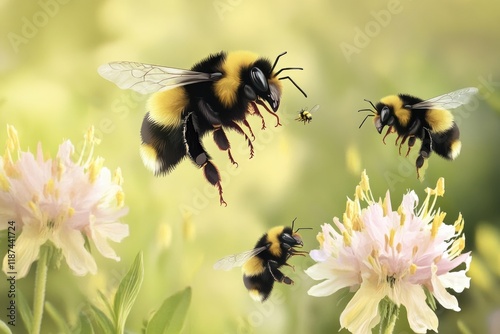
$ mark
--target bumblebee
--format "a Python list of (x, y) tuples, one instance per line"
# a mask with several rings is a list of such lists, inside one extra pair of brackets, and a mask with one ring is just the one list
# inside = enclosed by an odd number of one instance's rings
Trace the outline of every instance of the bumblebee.
[[(145, 166), (157, 175), (170, 173), (186, 155), (196, 166), (203, 169), (206, 180), (218, 189), (221, 206), (225, 205), (219, 172), (202, 144), (202, 137), (211, 131), (219, 149), (227, 151), (230, 162), (237, 165), (231, 154), (231, 146), (224, 130), (231, 129), (243, 135), (249, 147), (251, 159), (254, 154), (252, 141), (255, 137), (246, 117), (254, 114), (262, 119), (262, 130), (266, 127), (259, 106), (277, 118), (276, 126), (281, 125), (276, 114), (280, 104), (282, 89), (281, 80), (288, 79), (307, 97), (304, 91), (288, 76), (278, 77), (283, 70), (302, 70), (302, 68), (288, 67), (275, 71), (278, 61), (286, 52), (279, 54), (273, 64), (267, 59), (246, 51), (222, 52), (211, 55), (197, 63), (189, 70), (132, 62), (113, 62), (98, 67), (99, 74), (122, 89), (131, 89), (143, 94), (152, 94), (147, 104), (147, 111), (141, 127), (141, 143), (140, 153)], [(243, 130), (240, 124), (248, 129), (250, 136)]]
[(297, 255), (306, 256), (307, 252), (295, 249), (304, 246), (301, 237), (297, 232), (302, 228), (293, 231), (295, 219), (292, 222), (292, 227), (277, 226), (272, 228), (260, 238), (253, 249), (239, 254), (226, 256), (214, 264), (214, 269), (219, 270), (229, 270), (235, 267), (242, 266), (244, 284), (253, 299), (261, 302), (265, 301), (270, 295), (275, 281), (289, 285), (294, 284), (293, 280), (282, 273), (279, 268), (285, 265), (294, 268), (286, 262), (292, 256)]
[(454, 109), (469, 102), (470, 98), (478, 92), (478, 88), (470, 87), (455, 91), (426, 100), (404, 94), (386, 96), (375, 105), (370, 101), (365, 99), (374, 109), (364, 109), (358, 110), (373, 112), (365, 117), (359, 127), (360, 128), (368, 117), (373, 116), (376, 129), (381, 134), (384, 127), (388, 125), (388, 129), (382, 140), (385, 145), (385, 138), (391, 133), (397, 132), (396, 146), (401, 138), (399, 145), (399, 154), (404, 143), (408, 140), (408, 147), (407, 156), (418, 138), (422, 142), (416, 162), (417, 175), (419, 179), (419, 170), (429, 156), (433, 152), (446, 159), (453, 160), (459, 155), (461, 147), (459, 128), (455, 122), (452, 113), (447, 109)]
[(310, 123), (312, 119), (312, 113), (313, 113), (319, 109), (319, 105), (315, 105), (309, 112), (307, 108), (302, 109), (299, 112), (299, 116), (294, 120), (305, 123), (303, 124)]

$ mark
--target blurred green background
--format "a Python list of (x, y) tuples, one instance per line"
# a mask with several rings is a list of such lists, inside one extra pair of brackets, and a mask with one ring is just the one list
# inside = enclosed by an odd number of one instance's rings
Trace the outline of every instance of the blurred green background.
[[(343, 214), (347, 195), (352, 197), (362, 169), (367, 170), (375, 196), (383, 196), (389, 188), (395, 206), (408, 189), (414, 189), (423, 200), (425, 187), (432, 186), (441, 175), (446, 179), (446, 195), (439, 203), (451, 225), (461, 211), (466, 223), (467, 250), (473, 250), (472, 287), (459, 296), (462, 313), (437, 308), (442, 333), (454, 332), (465, 326), (472, 333), (486, 333), (494, 311), (500, 309), (499, 204), (496, 187), (500, 185), (500, 93), (500, 3), (489, 1), (370, 1), (338, 3), (324, 0), (295, 2), (226, 0), (208, 1), (73, 1), (67, 0), (0, 1), (1, 38), (0, 43), (0, 142), (6, 142), (6, 123), (17, 127), (23, 149), (34, 149), (39, 141), (54, 155), (63, 139), (71, 139), (78, 147), (88, 126), (94, 125), (102, 142), (96, 150), (111, 170), (120, 167), (123, 171), (130, 235), (120, 244), (113, 245), (123, 260), (117, 263), (94, 253), (100, 267), (97, 276), (75, 277), (64, 263), (60, 270), (50, 270), (46, 298), (66, 315), (70, 323), (77, 321), (77, 311), (87, 299), (97, 303), (97, 289), (110, 295), (140, 249), (145, 253), (145, 280), (127, 326), (131, 333), (139, 333), (144, 320), (166, 297), (190, 285), (194, 294), (183, 333), (337, 333), (339, 315), (351, 297), (346, 290), (325, 298), (312, 298), (305, 293), (314, 283), (302, 271), (313, 263), (310, 258), (294, 258), (295, 271), (283, 269), (296, 283), (291, 287), (276, 284), (272, 298), (262, 305), (249, 298), (238, 269), (227, 272), (215, 272), (211, 266), (222, 256), (248, 250), (269, 227), (290, 224), (295, 216), (299, 227), (313, 227), (313, 231), (302, 231), (306, 251), (318, 247), (315, 237), (321, 224)], [(274, 118), (264, 113), (269, 128), (261, 132), (259, 118), (250, 118), (256, 137), (256, 156), (251, 160), (243, 137), (231, 131), (229, 136), (239, 168), (233, 169), (225, 153), (219, 151), (208, 135), (203, 142), (221, 172), (227, 207), (221, 207), (215, 191), (190, 161), (183, 161), (169, 176), (157, 178), (143, 167), (138, 151), (140, 129), (147, 97), (121, 90), (98, 75), (96, 69), (101, 64), (119, 59), (188, 68), (212, 52), (248, 49), (272, 59), (285, 50), (280, 66), (303, 66), (304, 71), (287, 72), (308, 94), (307, 100), (286, 80), (280, 111), (282, 127), (273, 128)], [(384, 146), (371, 121), (357, 129), (364, 116), (356, 110), (368, 107), (365, 98), (375, 101), (388, 94), (409, 93), (425, 99), (472, 85), (481, 90), (471, 104), (454, 112), (461, 130), (462, 154), (453, 163), (432, 155), (423, 182), (417, 181), (414, 168), (415, 152), (408, 158), (399, 156), (391, 135)], [(294, 121), (300, 108), (321, 105), (308, 126)], [(29, 276), (17, 284), (31, 299), (34, 265)], [(395, 333), (411, 333), (403, 312)], [(44, 332), (56, 332), (54, 323), (45, 315)], [(7, 297), (0, 294), (0, 306)], [(0, 290), (7, 283), (1, 279)]]

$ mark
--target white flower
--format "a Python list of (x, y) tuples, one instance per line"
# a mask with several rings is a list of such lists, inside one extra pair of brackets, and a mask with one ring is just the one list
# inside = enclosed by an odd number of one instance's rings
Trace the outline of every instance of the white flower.
[[(72, 159), (74, 147), (69, 140), (62, 143), (54, 159), (45, 159), (40, 143), (35, 156), (29, 152), (21, 152), (16, 131), (12, 126), (8, 126), (7, 148), (3, 158), (0, 158), (0, 229), (6, 229), (9, 220), (15, 223), (17, 239), (15, 243), (17, 278), (22, 278), (27, 274), (32, 263), (37, 260), (41, 246), (50, 241), (56, 248), (60, 249), (68, 265), (77, 275), (94, 274), (97, 270), (96, 262), (85, 246), (85, 237), (92, 241), (99, 252), (104, 256), (119, 261), (120, 259), (108, 243), (108, 239), (119, 242), (129, 234), (128, 226), (117, 221), (129, 211), (124, 205), (121, 171), (117, 169), (113, 175), (103, 164), (103, 158), (92, 158), (95, 141), (92, 127), (85, 136), (85, 145), (79, 158), (76, 162)], [(8, 272), (6, 255), (3, 262), (3, 271)], [(86, 149), (90, 150), (87, 159), (83, 162)]]
[[(335, 228), (328, 224), (322, 225), (322, 232), (318, 234), (320, 248), (309, 253), (317, 263), (305, 271), (312, 279), (324, 281), (312, 287), (308, 293), (313, 296), (328, 296), (343, 288), (347, 287), (356, 292), (342, 313), (340, 319), (341, 326), (354, 333), (369, 333), (380, 322), (379, 305), (384, 298), (388, 298), (398, 307), (402, 304), (407, 310), (408, 321), (412, 330), (418, 333), (425, 333), (429, 328), (437, 332), (438, 318), (426, 302), (426, 289), (444, 308), (460, 311), (457, 299), (445, 289), (450, 288), (459, 293), (469, 287), (470, 279), (465, 275), (469, 268), (471, 257), (470, 253), (461, 254), (465, 244), (465, 238), (461, 234), (464, 223), (461, 214), (453, 226), (442, 223), (447, 214), (434, 207), (437, 197), (444, 195), (444, 179), (439, 179), (435, 189), (426, 189), (427, 196), (420, 209), (416, 210), (418, 198), (414, 191), (407, 192), (397, 210), (393, 212), (388, 191), (383, 201), (374, 202), (365, 171), (360, 184), (356, 189), (354, 201), (348, 200), (342, 223), (337, 217), (333, 219)], [(450, 271), (465, 262), (465, 269), (454, 272)], [(367, 208), (361, 208), (361, 202), (367, 202)]]

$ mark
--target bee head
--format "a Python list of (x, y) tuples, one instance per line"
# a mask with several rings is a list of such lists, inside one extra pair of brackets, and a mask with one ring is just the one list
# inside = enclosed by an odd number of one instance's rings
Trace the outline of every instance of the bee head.
[(387, 126), (391, 126), (393, 125), (395, 121), (394, 116), (394, 109), (391, 105), (387, 105), (381, 102), (379, 102), (376, 107), (376, 110), (377, 114), (375, 115), (374, 122), (376, 128), (379, 133), (381, 133), (383, 129), (387, 124)]
[(278, 109), (280, 104), (281, 95), (281, 91), (277, 84), (273, 83), (269, 81), (269, 75), (266, 75), (266, 69), (261, 65), (266, 65), (259, 62), (256, 62), (254, 67), (250, 68), (248, 77), (244, 86), (244, 92), (246, 97), (254, 102), (258, 98), (266, 101), (270, 106), (275, 113)]
[(303, 243), (300, 235), (292, 230), (290, 227), (286, 227), (280, 235), (279, 238), (281, 245), (281, 247), (287, 250), (294, 247), (302, 247)]

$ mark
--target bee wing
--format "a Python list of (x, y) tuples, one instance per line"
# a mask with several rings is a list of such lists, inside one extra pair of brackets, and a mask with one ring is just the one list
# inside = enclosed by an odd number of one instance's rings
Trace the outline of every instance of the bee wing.
[(181, 86), (207, 81), (213, 81), (218, 79), (222, 75), (219, 73), (206, 73), (154, 65), (134, 62), (113, 62), (102, 65), (98, 68), (98, 73), (104, 78), (114, 83), (121, 89), (131, 89), (142, 94), (147, 94), (170, 89)]
[(262, 247), (256, 248), (237, 254), (227, 256), (219, 260), (214, 264), (213, 268), (216, 270), (229, 270), (233, 268), (233, 267), (237, 267), (241, 266), (251, 258), (264, 251), (268, 247), (264, 246)]
[(464, 104), (468, 103), (471, 97), (478, 92), (478, 89), (474, 87), (468, 87), (439, 96), (426, 100), (410, 106), (411, 109), (453, 109), (458, 107)]
[(313, 106), (309, 112), (311, 113), (316, 112), (319, 108), (321, 106), (318, 105), (314, 105), (316, 106)]

